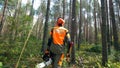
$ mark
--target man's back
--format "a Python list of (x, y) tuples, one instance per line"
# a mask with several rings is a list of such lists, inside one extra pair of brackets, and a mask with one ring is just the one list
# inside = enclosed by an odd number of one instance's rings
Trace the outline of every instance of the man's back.
[(54, 44), (63, 45), (64, 43), (64, 41), (66, 34), (68, 31), (66, 28), (62, 27), (54, 27), (52, 31), (52, 35), (53, 41)]

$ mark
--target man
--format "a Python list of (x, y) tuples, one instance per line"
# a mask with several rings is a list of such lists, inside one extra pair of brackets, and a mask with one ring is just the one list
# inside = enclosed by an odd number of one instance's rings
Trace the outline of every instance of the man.
[[(48, 46), (49, 46), (46, 52), (48, 55), (48, 51), (50, 51), (50, 55), (52, 59), (52, 68), (60, 68), (62, 66), (62, 62), (64, 57), (64, 46), (65, 40), (68, 44), (69, 45), (71, 44), (70, 40), (71, 42), (70, 35), (71, 34), (69, 34), (67, 29), (63, 27), (65, 22), (62, 18), (58, 18), (56, 24), (56, 26), (52, 28), (51, 32), (50, 33), (51, 36), (48, 42)], [(69, 47), (68, 45), (68, 49), (67, 54), (69, 52), (70, 46)]]

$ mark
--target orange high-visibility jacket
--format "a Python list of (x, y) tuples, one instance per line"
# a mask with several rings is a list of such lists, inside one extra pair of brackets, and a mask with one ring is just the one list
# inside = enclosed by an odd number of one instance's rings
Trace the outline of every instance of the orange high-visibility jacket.
[(53, 28), (50, 34), (51, 34), (53, 41), (54, 44), (63, 45), (64, 43), (64, 41), (65, 37), (70, 38), (70, 35), (68, 33), (67, 35), (68, 31), (66, 28), (62, 27), (59, 27), (57, 26)]

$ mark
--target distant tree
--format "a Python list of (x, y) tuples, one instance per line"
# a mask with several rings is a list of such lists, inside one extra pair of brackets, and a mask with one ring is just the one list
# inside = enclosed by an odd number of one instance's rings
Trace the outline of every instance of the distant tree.
[(84, 8), (85, 10), (83, 12), (83, 35), (84, 37), (83, 38), (86, 44), (87, 40), (87, 25), (88, 27), (87, 22), (88, 24), (87, 20), (86, 13), (87, 15), (86, 8)]
[(1, 32), (3, 27), (3, 23), (5, 14), (7, 8), (7, 4), (8, 0), (4, 0), (4, 6), (2, 16), (0, 23), (0, 34)]
[[(116, 14), (117, 12), (116, 16), (116, 20), (117, 18), (116, 22), (119, 22), (118, 24), (120, 24), (120, 12), (119, 8), (120, 10), (120, 1), (119, 0), (115, 0), (115, 7), (114, 5), (115, 9), (114, 8), (115, 12)], [(119, 27), (119, 26), (118, 25), (118, 27)]]
[(54, 0), (53, 2), (55, 3), (51, 9), (52, 10), (51, 14), (52, 13), (54, 17), (54, 23), (57, 18), (58, 17), (62, 17), (63, 13), (62, 15), (63, 11), (62, 13), (62, 9), (63, 5), (61, 8), (61, 1), (63, 0)]
[(69, 30), (70, 33), (71, 31), (70, 27), (71, 29), (71, 22), (70, 24), (71, 20), (72, 8), (72, 0), (68, 1), (70, 2), (69, 5), (69, 14), (68, 23), (68, 27), (67, 27)]
[(106, 27), (106, 17), (105, 4), (106, 4), (104, 0), (101, 0), (101, 10), (102, 20), (101, 27), (102, 41), (102, 65), (105, 66), (106, 66), (107, 61), (108, 63), (107, 52), (107, 38), (106, 34), (107, 36), (106, 30), (107, 32)]
[(34, 0), (32, 0), (31, 11), (30, 12), (30, 16), (33, 16), (34, 14), (33, 8), (34, 2)]
[(110, 26), (109, 19), (108, 6), (108, 1), (106, 0), (106, 7), (105, 5), (106, 11), (106, 17), (107, 27), (106, 25), (107, 33), (107, 41), (108, 51), (109, 55), (111, 51), (110, 46), (111, 46), (110, 42), (111, 44), (110, 39), (111, 41), (110, 36)]
[[(42, 0), (40, 5), (37, 11), (36, 12), (38, 16), (38, 18), (37, 23), (39, 23), (35, 25), (38, 26), (38, 36), (37, 34), (38, 38), (38, 39), (42, 40), (43, 36), (43, 33), (42, 33), (44, 30), (44, 26), (42, 25), (44, 25), (43, 21), (44, 23), (46, 13), (47, 9), (46, 11), (47, 7), (46, 2), (45, 0)], [(50, 17), (50, 14), (49, 15)]]
[(64, 20), (65, 12), (65, 0), (63, 0), (63, 18)]
[(17, 2), (17, 6), (15, 7), (15, 11), (14, 18), (17, 18), (19, 14), (21, 5), (21, 1), (23, 0), (18, 0)]
[[(94, 6), (94, 1), (92, 0), (90, 0), (86, 3), (88, 3), (86, 7), (87, 13), (87, 29), (86, 33), (87, 31), (86, 39), (87, 37), (87, 42), (90, 43), (94, 42), (93, 41), (93, 35), (94, 37), (93, 32), (94, 34), (92, 27), (93, 29), (92, 24), (92, 20), (95, 19), (90, 17), (92, 17), (91, 13), (92, 15), (94, 13), (94, 11), (91, 6)], [(93, 12), (93, 13), (92, 13), (92, 12)]]
[(94, 27), (95, 31), (94, 29), (95, 37), (94, 41), (95, 40), (94, 42), (96, 46), (98, 42), (97, 34), (98, 36), (97, 31), (97, 23), (96, 18), (97, 20), (96, 15), (96, 9), (97, 5), (96, 4), (96, 0), (94, 0)]
[(117, 51), (120, 49), (120, 47), (118, 43), (118, 33), (117, 26), (116, 22), (115, 17), (113, 6), (113, 4), (112, 0), (109, 0), (110, 12), (110, 17), (112, 24), (113, 36), (114, 46)]
[(80, 49), (80, 45), (82, 41), (81, 37), (82, 31), (82, 0), (80, 0), (80, 13), (79, 26), (79, 30), (78, 43), (78, 49), (77, 47), (78, 51)]
[(23, 0), (18, 0), (17, 3), (17, 7), (16, 5), (15, 10), (14, 17), (13, 15), (14, 20), (12, 24), (15, 26), (13, 26), (14, 28), (12, 32), (11, 30), (11, 35), (13, 35), (9, 38), (11, 38), (10, 42), (11, 41), (15, 40), (18, 32), (18, 30), (17, 26), (21, 24), (19, 22), (18, 24), (20, 12), (21, 5), (21, 1)]

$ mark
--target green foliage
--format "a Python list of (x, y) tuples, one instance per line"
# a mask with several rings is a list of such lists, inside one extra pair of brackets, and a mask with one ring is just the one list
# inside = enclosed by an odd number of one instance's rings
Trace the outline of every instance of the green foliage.
[[(0, 53), (1, 57), (0, 55), (0, 61), (3, 62), (3, 67), (7, 68), (5, 67), (13, 68), (15, 64), (16, 64), (19, 57), (25, 41), (27, 39), (23, 40), (19, 39), (15, 41), (14, 41), (11, 43), (9, 43), (9, 39), (1, 39), (4, 41), (0, 42)], [(24, 52), (20, 61), (20, 63), (19, 67), (21, 68), (25, 66), (27, 67), (32, 66), (30, 67), (34, 68), (35, 64), (35, 63), (40, 62), (43, 60), (39, 57), (41, 57), (40, 53), (41, 54), (40, 50), (41, 48), (41, 41), (36, 38), (37, 37), (31, 36), (28, 42), (26, 47), (25, 48)]]
[(0, 64), (0, 68), (2, 68), (3, 65), (1, 61)]
[(112, 63), (114, 62), (108, 61), (108, 65), (107, 63), (108, 68), (119, 68), (120, 66), (120, 62)]
[(20, 31), (26, 30), (25, 31), (27, 30), (28, 32), (31, 28), (31, 24), (32, 18), (30, 16), (24, 15), (22, 16), (20, 16), (19, 20), (19, 24), (20, 24), (18, 28), (19, 32)]
[[(25, 41), (26, 39), (26, 37), (24, 41), (23, 41), (20, 39), (19, 39), (13, 43), (9, 43), (9, 39), (5, 39), (1, 41), (3, 42), (0, 42), (0, 60), (2, 63), (4, 68), (5, 67), (8, 68), (6, 67), (12, 68), (16, 63), (19, 57)], [(34, 68), (36, 64), (37, 64), (43, 61), (41, 57), (42, 53), (40, 51), (42, 42), (40, 41), (42, 40), (39, 40), (34, 36), (31, 35), (28, 42), (26, 47), (25, 48), (24, 52), (20, 61), (19, 68), (24, 68), (29, 67)], [(101, 64), (101, 57), (102, 59), (101, 53), (97, 52), (96, 54), (96, 52), (86, 51), (87, 49), (89, 50), (93, 48), (96, 48), (94, 44), (94, 46), (92, 45), (88, 45), (82, 44), (81, 47), (80, 51), (76, 51), (76, 65), (75, 63), (76, 68), (82, 67), (87, 68), (104, 68)], [(110, 54), (109, 58), (110, 60), (108, 61), (107, 68), (119, 68), (120, 66), (120, 62), (116, 62), (116, 60), (114, 59), (110, 59), (110, 57), (113, 58), (115, 58), (115, 53), (118, 56), (119, 52), (117, 53), (114, 52), (114, 54), (111, 56)], [(72, 67), (72, 65), (69, 65), (66, 61), (64, 58), (63, 67), (64, 68)]]
[(47, 7), (46, 9), (46, 2), (44, 1), (40, 4), (40, 8), (39, 6), (38, 10), (36, 10), (37, 15), (38, 14), (42, 13), (44, 16), (46, 12)]
[(111, 51), (111, 53), (108, 57), (110, 61), (115, 62), (120, 62), (120, 52), (115, 50), (112, 48)]
[(5, 0), (0, 0), (0, 5), (3, 5), (4, 1)]
[(101, 35), (99, 31), (97, 38), (98, 38), (98, 43), (100, 44), (102, 42), (101, 39)]
[[(8, 30), (7, 35), (12, 35), (12, 36), (9, 36), (10, 39), (12, 39), (13, 37), (16, 38), (15, 40), (17, 40), (17, 39), (21, 39), (21, 36), (23, 36), (24, 35), (24, 37), (22, 39), (26, 38), (24, 34), (28, 34), (29, 30), (31, 29), (32, 26), (31, 20), (32, 21), (32, 17), (27, 15), (29, 15), (22, 14), (16, 18), (15, 20), (14, 17), (10, 16), (7, 17), (7, 22), (8, 22), (7, 27), (8, 29), (7, 30)], [(14, 35), (14, 32), (16, 33), (16, 35)], [(13, 35), (14, 35), (14, 36)], [(15, 37), (14, 37), (15, 36)]]
[[(112, 51), (110, 52), (112, 52), (110, 56), (109, 54), (108, 60), (109, 60), (106, 67), (103, 67), (101, 63), (102, 61), (101, 60), (102, 58), (101, 54), (101, 50), (99, 50), (101, 47), (100, 45), (95, 45), (97, 46), (93, 45), (88, 45), (90, 46), (82, 44), (81, 47), (80, 51), (77, 51), (76, 55), (77, 63), (77, 64), (81, 64), (79, 62), (79, 57), (82, 57), (83, 58), (83, 62), (82, 67), (89, 68), (89, 67), (96, 68), (119, 68), (120, 66), (120, 61), (119, 63), (120, 57), (119, 59), (120, 53), (119, 55), (120, 52), (116, 52), (112, 47), (111, 49)], [(97, 48), (98, 50), (96, 50)]]
[(87, 49), (87, 51), (92, 52), (101, 53), (102, 51), (102, 46), (100, 45), (95, 45), (89, 49)]
[[(101, 64), (97, 65), (99, 64), (97, 63), (101, 63), (101, 54), (99, 53), (87, 51), (88, 50), (94, 46), (92, 45), (88, 45), (82, 44), (81, 47), (80, 52), (79, 50), (76, 54), (77, 64), (81, 66), (79, 67), (83, 66), (81, 67), (90, 68), (100, 68), (98, 67), (102, 65)], [(83, 58), (82, 63), (81, 65), (80, 59), (82, 58), (82, 60)]]

